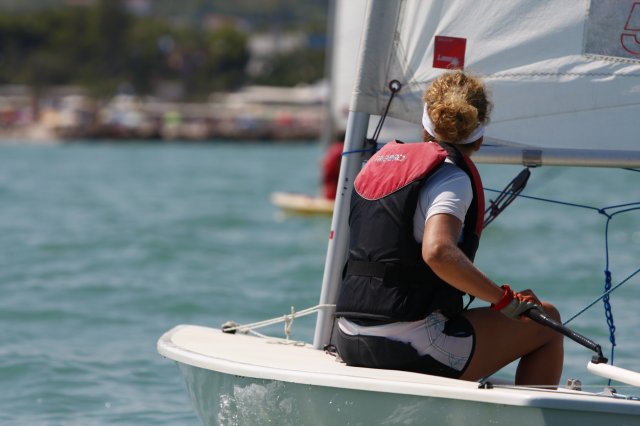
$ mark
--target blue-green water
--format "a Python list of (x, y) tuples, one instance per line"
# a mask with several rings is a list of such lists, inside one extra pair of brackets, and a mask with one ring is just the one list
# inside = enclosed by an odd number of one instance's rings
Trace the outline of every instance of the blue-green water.
[[(155, 348), (158, 337), (176, 324), (189, 323), (217, 326), (228, 320), (245, 323), (281, 316), (294, 306), (299, 310), (317, 304), (330, 222), (328, 218), (283, 218), (268, 200), (272, 191), (313, 192), (317, 189), (321, 148), (315, 144), (171, 144), (163, 145), (90, 143), (65, 145), (0, 145), (0, 340), (0, 425), (190, 425), (199, 423), (174, 364), (158, 355)], [(594, 211), (520, 199), (486, 230), (476, 263), (490, 276), (517, 289), (532, 288), (543, 298), (555, 302), (567, 319), (598, 296), (603, 288), (605, 218)], [(598, 207), (640, 201), (640, 173), (608, 170), (535, 169), (527, 193)], [(634, 277), (611, 296), (617, 336), (616, 365), (640, 371), (640, 319), (637, 307), (640, 296), (640, 278)], [(610, 259), (614, 285), (640, 267), (640, 212), (618, 214), (610, 225)], [(611, 350), (601, 302), (569, 324)], [(592, 354), (568, 340), (564, 379), (575, 376), (590, 384), (605, 384), (603, 380), (590, 378), (583, 369)], [(481, 167), (487, 187), (502, 188), (519, 167)], [(295, 320), (294, 338), (311, 340), (315, 317)], [(266, 331), (280, 334), (281, 326)]]

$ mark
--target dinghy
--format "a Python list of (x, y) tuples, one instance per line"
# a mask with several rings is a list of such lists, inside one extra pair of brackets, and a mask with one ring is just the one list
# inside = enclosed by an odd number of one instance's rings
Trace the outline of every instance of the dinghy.
[[(346, 366), (324, 349), (331, 346), (335, 303), (348, 245), (348, 210), (354, 177), (379, 143), (371, 146), (367, 133), (371, 116), (382, 116), (419, 124), (422, 107), (421, 93), (434, 78), (449, 68), (462, 68), (482, 77), (491, 89), (495, 106), (482, 150), (473, 156), (474, 162), (490, 164), (517, 164), (532, 168), (554, 166), (640, 168), (640, 2), (632, 0), (601, 0), (480, 2), (476, 0), (372, 0), (367, 3), (347, 126), (347, 132), (319, 302), (317, 307), (280, 317), (286, 324), (299, 316), (318, 313), (313, 344), (272, 337), (243, 335), (264, 324), (245, 325), (227, 324), (223, 329), (181, 324), (166, 332), (158, 341), (158, 353), (176, 362), (203, 424), (420, 424), (565, 425), (569, 424), (640, 425), (640, 402), (637, 396), (621, 394), (608, 387), (596, 392), (582, 391), (578, 382), (556, 389), (515, 386), (489, 378), (478, 383), (407, 372)], [(635, 395), (640, 395), (638, 373), (607, 364), (598, 345), (562, 325), (531, 313), (533, 317), (594, 351), (595, 355), (585, 371), (630, 385)], [(342, 7), (353, 7), (353, 0), (337, 1), (338, 15)]]
[(274, 192), (269, 196), (272, 203), (286, 214), (291, 215), (320, 215), (329, 216), (333, 213), (334, 201), (326, 198), (300, 193), (282, 192)]

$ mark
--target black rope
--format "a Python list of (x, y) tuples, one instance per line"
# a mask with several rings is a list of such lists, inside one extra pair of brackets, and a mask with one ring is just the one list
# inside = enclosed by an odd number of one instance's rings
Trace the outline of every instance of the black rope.
[(513, 202), (524, 189), (531, 174), (529, 168), (525, 168), (508, 184), (495, 200), (489, 200), (489, 207), (485, 210), (483, 228), (487, 226), (503, 211)]
[[(485, 221), (482, 227), (485, 227), (499, 215), (515, 198), (520, 197), (533, 200), (593, 210), (601, 214), (610, 219), (617, 214), (632, 210), (636, 210), (640, 207), (640, 203), (636, 202), (610, 206), (601, 208), (573, 203), (530, 196), (521, 194), (525, 187), (530, 176), (530, 172), (528, 168), (523, 170), (501, 191), (488, 188), (484, 188), (485, 191), (500, 193), (495, 201), (489, 200), (490, 205), (485, 211)], [(612, 214), (606, 212), (607, 210), (620, 209), (624, 207), (631, 207), (625, 210), (620, 210)], [(636, 172), (640, 172), (640, 169), (623, 168), (623, 170)]]
[(381, 115), (372, 137), (366, 140), (372, 145), (377, 144), (378, 139), (391, 104), (394, 98), (396, 93), (400, 91), (403, 85), (397, 80), (393, 80), (389, 82), (388, 87), (391, 92), (388, 102), (382, 115)]

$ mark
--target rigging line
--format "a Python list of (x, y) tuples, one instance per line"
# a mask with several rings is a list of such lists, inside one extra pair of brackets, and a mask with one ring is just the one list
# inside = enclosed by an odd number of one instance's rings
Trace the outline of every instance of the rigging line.
[[(610, 354), (609, 358), (612, 366), (614, 364), (615, 356), (615, 349), (617, 345), (615, 337), (616, 328), (613, 316), (610, 298), (610, 293), (619, 287), (640, 271), (640, 269), (637, 270), (626, 279), (616, 286), (612, 288), (612, 274), (610, 270), (609, 230), (612, 219), (619, 214), (640, 209), (640, 207), (636, 207), (640, 202), (629, 203), (605, 207), (596, 210), (601, 214), (605, 215), (607, 218), (605, 226), (605, 266), (604, 273), (605, 277), (604, 284), (604, 290), (603, 294), (564, 323), (568, 323), (594, 305), (601, 299), (603, 304), (606, 322), (609, 330), (609, 341), (611, 344)], [(609, 214), (605, 210), (618, 209), (631, 206), (634, 207), (619, 210)], [(609, 385), (611, 384), (611, 380), (609, 380)]]
[(617, 208), (632, 206), (638, 206), (622, 210), (617, 211), (610, 214), (611, 218), (612, 217), (618, 214), (636, 210), (640, 210), (640, 202), (633, 202), (635, 203), (631, 203), (614, 206), (606, 207), (602, 210)]
[(626, 278), (615, 286), (605, 292), (582, 309), (577, 313), (563, 323), (565, 325), (567, 324), (582, 314), (589, 309), (607, 295), (608, 295), (617, 289), (628, 281), (640, 272), (640, 268), (639, 268), (631, 274)]
[(282, 322), (286, 322), (296, 318), (308, 315), (320, 311), (321, 309), (334, 308), (335, 304), (320, 304), (315, 306), (298, 311), (292, 311), (292, 313), (283, 315), (278, 317), (257, 322), (243, 325), (232, 323), (233, 324), (228, 323), (223, 326), (223, 331), (230, 333), (237, 331), (244, 333), (255, 329)]
[[(609, 340), (611, 344), (611, 351), (610, 360), (612, 366), (614, 361), (616, 343), (615, 336), (616, 327), (614, 321), (609, 294), (625, 283), (635, 275), (640, 272), (640, 269), (637, 270), (619, 284), (612, 288), (612, 275), (609, 267), (610, 263), (609, 248), (609, 226), (613, 217), (619, 214), (640, 209), (640, 202), (635, 202), (609, 206), (600, 208), (579, 204), (523, 195), (517, 191), (507, 191), (509, 184), (506, 189), (501, 191), (485, 188), (485, 191), (500, 192), (496, 202), (503, 202), (508, 193), (510, 197), (503, 207), (505, 207), (515, 198), (519, 196), (534, 200), (548, 202), (568, 206), (594, 210), (607, 217), (605, 228), (605, 281), (603, 294), (568, 320), (564, 322), (565, 325), (583, 313), (594, 305), (600, 300), (603, 300), (606, 321), (609, 329)], [(501, 211), (494, 205), (492, 200), (492, 205), (488, 211), (496, 210), (496, 216)], [(485, 221), (485, 226), (493, 220), (490, 215)], [(618, 209), (621, 209), (608, 214), (607, 210)]]
[[(519, 194), (518, 196), (524, 198), (538, 201), (542, 201), (552, 203), (573, 207), (575, 207), (587, 209), (594, 210), (608, 217), (608, 215), (604, 212), (608, 207), (603, 208), (599, 208), (591, 206), (583, 205), (575, 203), (566, 202), (555, 200), (548, 199), (526, 195)], [(489, 188), (485, 188), (484, 187), (485, 191), (496, 192), (501, 192), (501, 191)]]
[(509, 182), (503, 191), (502, 190), (496, 200), (489, 200), (490, 206), (485, 209), (484, 216), (483, 228), (490, 224), (495, 218), (511, 204), (524, 189), (527, 184), (531, 174), (528, 167), (521, 171), (518, 175)]
[(376, 148), (374, 147), (372, 148), (362, 149), (347, 151), (342, 152), (341, 156), (345, 156), (349, 154), (358, 153), (375, 152)]
[(391, 103), (393, 100), (396, 93), (402, 88), (402, 84), (397, 80), (393, 80), (388, 83), (388, 88), (392, 91), (384, 111), (379, 120), (372, 137), (367, 140), (373, 144), (377, 143), (378, 138), (382, 129), (382, 127), (387, 116)]
[[(610, 263), (609, 248), (609, 226), (613, 217), (614, 216), (608, 216), (605, 227), (605, 265), (604, 276), (605, 274), (604, 289), (605, 293), (602, 298), (605, 313), (605, 317), (609, 330), (609, 340), (611, 344), (610, 357), (611, 366), (614, 364), (616, 343), (615, 334), (616, 329), (613, 316), (609, 293), (607, 293), (611, 288), (612, 278), (612, 274), (609, 268)], [(609, 385), (611, 384), (611, 380), (609, 380)]]
[[(609, 228), (611, 221), (615, 215), (639, 209), (640, 207), (633, 207), (614, 212), (610, 215), (608, 215), (605, 227), (605, 266), (604, 275), (605, 273), (604, 289), (605, 293), (602, 297), (604, 308), (606, 321), (609, 328), (609, 340), (611, 344), (610, 356), (611, 364), (612, 366), (614, 363), (616, 342), (615, 335), (616, 327), (614, 321), (609, 294), (609, 290), (611, 290), (612, 274), (609, 268), (610, 263), (609, 248)], [(639, 203), (628, 203), (623, 205), (608, 207), (609, 208), (619, 208), (637, 205)], [(611, 384), (611, 380), (609, 380), (609, 384)]]
[[(520, 194), (519, 196), (523, 198), (532, 199), (532, 200), (541, 201), (553, 203), (570, 206), (600, 211), (602, 209), (596, 207), (572, 203), (555, 200), (548, 199), (526, 195)], [(485, 188), (485, 191), (496, 192), (501, 192), (501, 191), (489, 188)]]
[[(515, 194), (516, 196), (537, 201), (540, 201), (558, 204), (567, 206), (587, 209), (594, 210), (608, 217), (621, 213), (640, 209), (640, 202), (635, 202), (617, 205), (614, 205), (600, 208), (586, 205), (555, 200), (521, 194)], [(630, 206), (639, 206), (619, 211), (609, 214), (606, 213), (607, 210), (619, 208)], [(485, 187), (484, 190), (489, 192), (502, 193), (503, 191)], [(509, 191), (504, 194), (510, 195), (513, 192)]]

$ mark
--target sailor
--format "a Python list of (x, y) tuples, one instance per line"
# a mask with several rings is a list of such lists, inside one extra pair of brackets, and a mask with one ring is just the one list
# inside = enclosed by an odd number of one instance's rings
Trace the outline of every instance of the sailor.
[[(368, 161), (356, 178), (350, 208), (350, 244), (347, 262), (336, 308), (338, 323), (336, 346), (340, 356), (348, 365), (404, 370), (474, 381), (490, 375), (519, 358), (515, 381), (519, 385), (557, 386), (561, 376), (563, 361), (563, 339), (561, 335), (522, 316), (529, 308), (538, 307), (553, 319), (561, 320), (557, 309), (549, 303), (540, 301), (531, 290), (514, 291), (506, 284), (499, 286), (476, 267), (473, 262), (481, 233), (484, 213), (484, 198), (480, 174), (469, 157), (481, 147), (491, 108), (484, 82), (459, 70), (440, 75), (425, 91), (423, 113), (424, 143), (405, 143), (395, 141), (387, 144)], [(490, 306), (467, 309), (463, 306), (463, 294), (488, 302)]]
[(334, 200), (336, 196), (338, 182), (344, 142), (345, 136), (345, 132), (341, 131), (326, 150), (322, 160), (321, 173), (322, 194), (325, 199)]

